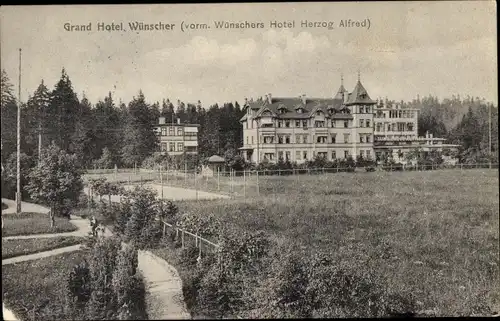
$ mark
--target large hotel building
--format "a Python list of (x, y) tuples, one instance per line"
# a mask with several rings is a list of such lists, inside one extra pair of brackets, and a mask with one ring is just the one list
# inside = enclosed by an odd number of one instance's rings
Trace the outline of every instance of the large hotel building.
[(317, 156), (324, 157), (329, 160), (344, 159), (351, 156), (355, 159), (359, 155), (366, 159), (378, 159), (383, 155), (391, 157), (397, 161), (403, 159), (407, 152), (418, 147), (425, 152), (435, 149), (440, 150), (446, 147), (454, 148), (458, 145), (444, 144), (444, 138), (435, 138), (426, 134), (426, 137), (418, 137), (418, 110), (402, 108), (398, 105), (390, 106), (385, 102), (372, 100), (360, 80), (358, 74), (358, 81), (351, 94), (343, 87), (343, 80), (339, 89), (333, 98), (309, 98), (304, 95), (289, 98), (273, 97), (269, 94), (254, 101), (245, 99), (244, 110), (245, 114), (240, 121), (243, 126), (243, 140), (242, 154), (246, 161), (260, 163), (265, 159), (274, 162), (280, 159), (301, 163)]

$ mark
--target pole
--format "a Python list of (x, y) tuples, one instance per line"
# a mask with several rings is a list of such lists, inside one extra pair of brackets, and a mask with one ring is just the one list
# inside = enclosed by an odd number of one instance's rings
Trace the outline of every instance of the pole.
[(17, 125), (17, 180), (16, 203), (16, 214), (21, 214), (21, 194), (20, 163), (20, 141), (21, 143), (20, 134), (20, 130), (21, 96), (21, 62), (22, 52), (20, 47), (19, 50), (19, 72), (18, 95), (18, 102)]
[[(492, 154), (492, 128), (491, 111), (491, 103), (489, 106), (489, 151), (490, 157)], [(491, 167), (491, 157), (490, 159), (490, 169)]]
[(187, 165), (185, 162), (184, 175), (184, 186), (187, 186)]
[(246, 172), (244, 169), (243, 173), (244, 179), (244, 198), (246, 201)]
[(42, 143), (42, 135), (41, 133), (42, 129), (41, 122), (40, 120), (38, 131), (38, 160), (40, 164), (41, 158), (41, 153), (42, 147), (41, 149)]
[(160, 165), (160, 176), (161, 192), (161, 197), (162, 201), (164, 199), (164, 195), (163, 180), (162, 165)]

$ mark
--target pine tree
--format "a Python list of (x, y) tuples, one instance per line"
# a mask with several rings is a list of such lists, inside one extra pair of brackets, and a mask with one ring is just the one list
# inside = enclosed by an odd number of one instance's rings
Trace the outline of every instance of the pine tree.
[(74, 132), (80, 106), (77, 96), (73, 90), (71, 82), (64, 68), (63, 68), (61, 77), (51, 94), (51, 99), (47, 114), (49, 120), (47, 124), (48, 129), (47, 133), (49, 141), (53, 140), (64, 150), (69, 152), (70, 140)]
[(2, 163), (4, 165), (10, 154), (16, 151), (17, 131), (16, 125), (17, 121), (17, 103), (14, 94), (13, 86), (5, 70), (2, 69), (1, 74), (0, 86), (1, 96), (1, 136), (2, 151), (1, 153)]

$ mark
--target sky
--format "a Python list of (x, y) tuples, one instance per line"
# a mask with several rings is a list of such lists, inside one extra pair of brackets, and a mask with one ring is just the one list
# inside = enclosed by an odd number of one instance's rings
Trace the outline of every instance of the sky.
[[(496, 5), (493, 1), (408, 2), (305, 3), (188, 4), (25, 6), (0, 6), (0, 67), (6, 70), (17, 92), (19, 72), (19, 48), (22, 48), (21, 101), (26, 101), (42, 81), (52, 90), (64, 67), (79, 98), (84, 94), (93, 104), (111, 92), (116, 101), (129, 102), (141, 89), (149, 103), (168, 98), (172, 101), (196, 102), (200, 99), (204, 106), (231, 101), (243, 102), (245, 97), (256, 98), (271, 93), (273, 97), (294, 97), (304, 94), (309, 97), (333, 97), (338, 89), (343, 75), (345, 89), (352, 91), (359, 75), (371, 98), (386, 98), (405, 101), (431, 94), (441, 99), (455, 95), (481, 97), (498, 105)], [(176, 24), (173, 30), (135, 32), (130, 29), (129, 22)], [(217, 29), (214, 23), (221, 22), (263, 22), (263, 28)], [(125, 31), (97, 31), (97, 23), (122, 23)], [(312, 22), (333, 22), (333, 28), (301, 27), (301, 21)], [(91, 25), (92, 31), (65, 31), (64, 24)], [(369, 27), (340, 27), (340, 21), (366, 21)], [(206, 24), (211, 29), (181, 30), (181, 24)], [(274, 22), (295, 22), (294, 28), (275, 28), (270, 25)]]

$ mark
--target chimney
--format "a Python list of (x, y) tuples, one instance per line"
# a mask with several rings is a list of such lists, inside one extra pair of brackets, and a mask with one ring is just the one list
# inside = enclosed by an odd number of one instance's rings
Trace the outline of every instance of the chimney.
[(272, 97), (271, 93), (268, 93), (268, 100), (269, 104), (272, 104)]
[(248, 100), (245, 96), (244, 100), (245, 102), (245, 106), (248, 102)]
[(181, 123), (181, 122), (180, 118), (177, 118), (177, 124), (180, 125)]
[(159, 117), (159, 124), (165, 124), (165, 117)]
[(306, 97), (306, 95), (304, 94), (301, 95), (302, 101), (302, 102), (305, 106), (306, 104), (306, 100), (307, 102)]
[(198, 100), (197, 107), (201, 107), (201, 102), (202, 101)]

